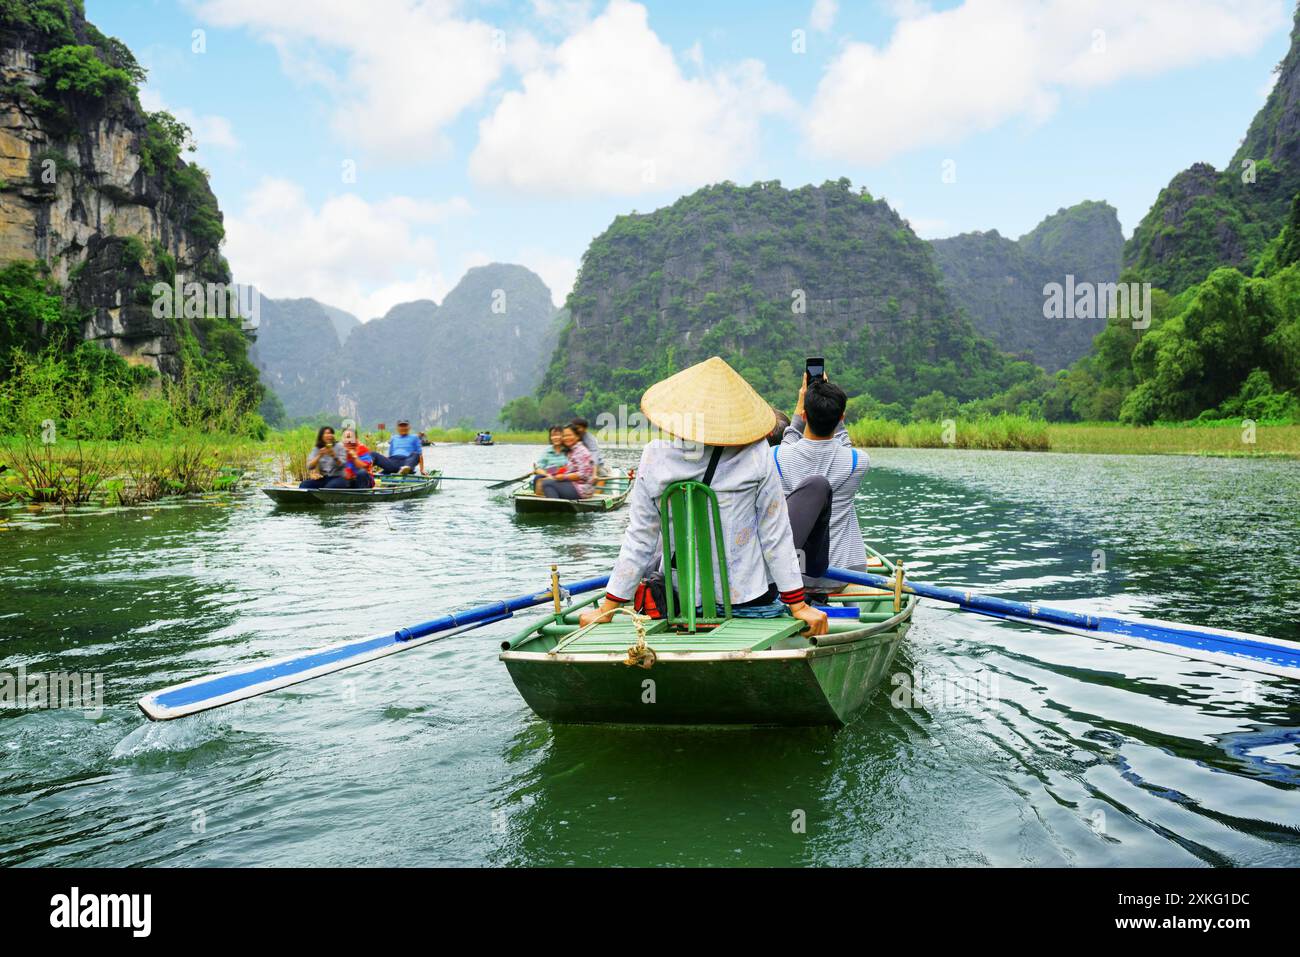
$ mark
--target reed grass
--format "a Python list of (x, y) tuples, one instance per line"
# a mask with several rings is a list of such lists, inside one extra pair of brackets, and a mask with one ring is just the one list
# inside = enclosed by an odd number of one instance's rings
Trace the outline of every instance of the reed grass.
[(1300, 423), (1271, 423), (1266, 420), (1255, 425), (1253, 434), (1239, 421), (1208, 423), (1185, 423), (1132, 426), (1116, 423), (1050, 424), (1047, 428), (1052, 451), (1082, 453), (1208, 455), (1229, 457), (1266, 455), (1300, 458)]
[(9, 465), (8, 471), (0, 474), (0, 503), (17, 501), (37, 505), (54, 505), (64, 508), (84, 504), (141, 505), (170, 496), (192, 495), (232, 489), (262, 454), (261, 443), (249, 439), (217, 438), (196, 433), (161, 440), (127, 443), (106, 441), (39, 443), (26, 439), (0, 439), (0, 464)]
[(1253, 431), (1240, 421), (1170, 423), (1136, 427), (1120, 423), (1049, 423), (1018, 416), (997, 416), (974, 420), (957, 420), (946, 434), (943, 423), (927, 422), (903, 424), (881, 419), (863, 419), (847, 427), (854, 445), (878, 448), (944, 448), (1122, 454), (1170, 454), (1245, 457), (1268, 455), (1300, 458), (1300, 423), (1262, 421), (1255, 424)]
[(880, 419), (863, 419), (848, 426), (849, 436), (856, 446), (872, 447), (947, 448), (996, 450), (1045, 451), (1050, 447), (1047, 423), (1022, 416), (1000, 415), (971, 420), (949, 420), (945, 422), (918, 422), (902, 424)]
[(0, 443), (0, 453), (15, 476), (5, 486), (12, 496), (33, 504), (54, 504), (64, 509), (89, 502), (106, 478), (102, 462), (78, 442), (73, 449), (56, 450), (54, 443), (41, 443), (26, 441)]

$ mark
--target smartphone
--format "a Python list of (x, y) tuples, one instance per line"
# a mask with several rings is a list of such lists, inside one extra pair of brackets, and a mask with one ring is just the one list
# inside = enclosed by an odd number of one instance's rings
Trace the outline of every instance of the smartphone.
[(806, 372), (808, 379), (808, 383), (811, 384), (815, 381), (825, 378), (825, 361), (823, 357), (810, 357), (806, 359)]

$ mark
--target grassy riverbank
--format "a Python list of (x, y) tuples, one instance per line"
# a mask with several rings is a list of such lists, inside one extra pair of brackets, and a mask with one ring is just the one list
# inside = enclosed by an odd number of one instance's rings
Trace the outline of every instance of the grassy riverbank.
[(1210, 424), (1194, 423), (1160, 424), (1149, 426), (1131, 426), (1115, 423), (1048, 424), (1047, 429), (1051, 450), (1060, 452), (1130, 454), (1180, 454), (1226, 456), (1244, 456), (1267, 455), (1300, 458), (1300, 423), (1257, 423), (1253, 430), (1244, 427), (1240, 421)]
[(858, 446), (882, 448), (944, 448), (1122, 454), (1167, 454), (1233, 456), (1271, 455), (1300, 458), (1300, 424), (1260, 422), (1250, 428), (1238, 420), (1208, 423), (1192, 422), (1134, 426), (1117, 423), (1049, 423), (1017, 416), (997, 416), (973, 421), (924, 422), (903, 424), (880, 420), (863, 420), (849, 426), (850, 436)]
[[(316, 429), (307, 426), (270, 432), (263, 438), (195, 431), (176, 431), (163, 437), (130, 441), (43, 441), (38, 437), (0, 436), (0, 465), (7, 467), (0, 475), (0, 505), (66, 508), (89, 505), (116, 506), (142, 505), (171, 497), (197, 495), (230, 490), (246, 479), (272, 482), (299, 481), (305, 476), (306, 458), (315, 441)], [(542, 432), (495, 433), (496, 442), (544, 445), (548, 438)], [(432, 430), (427, 435), (432, 442), (470, 442), (474, 436), (473, 430)], [(362, 443), (377, 448), (390, 437), (388, 432), (362, 432)]]
[(0, 464), (7, 467), (0, 475), (0, 504), (21, 504), (62, 508), (85, 505), (123, 506), (145, 504), (170, 497), (217, 492), (235, 488), (245, 474), (260, 469), (271, 474), (287, 474), (285, 451), (275, 441), (188, 433), (161, 439), (132, 442), (88, 441), (62, 441), (46, 443), (25, 438), (0, 438)]

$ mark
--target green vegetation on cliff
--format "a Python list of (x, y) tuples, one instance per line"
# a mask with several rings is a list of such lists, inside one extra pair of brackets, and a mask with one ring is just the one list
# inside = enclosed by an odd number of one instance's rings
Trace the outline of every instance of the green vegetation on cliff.
[(825, 355), (832, 377), (849, 392), (906, 415), (915, 401), (936, 392), (960, 402), (985, 398), (1043, 375), (1032, 363), (1014, 361), (973, 331), (947, 296), (928, 247), (888, 205), (842, 180), (788, 191), (773, 181), (744, 188), (728, 183), (705, 188), (653, 213), (620, 216), (589, 246), (568, 304), (571, 314), (538, 395), (540, 402), (557, 393), (587, 417), (635, 405), (650, 383), (713, 354), (722, 355), (767, 398), (783, 408), (792, 405), (805, 355)]
[(1269, 241), (1282, 229), (1293, 196), (1300, 191), (1300, 9), (1297, 9), (1289, 50), (1277, 69), (1278, 79), (1225, 170), (1221, 172), (1202, 162), (1176, 175), (1135, 230), (1125, 249), (1125, 264), (1136, 269), (1143, 279), (1175, 295), (1201, 282), (1215, 269), (1226, 265), (1250, 274)]
[[(223, 308), (210, 313), (211, 292), (199, 310), (157, 310), (153, 291), (158, 284), (202, 282), (228, 288), (232, 277), (219, 247), (224, 237), (222, 217), (205, 172), (182, 155), (194, 149), (190, 129), (167, 113), (144, 113), (137, 92), (146, 74), (123, 42), (106, 36), (85, 20), (83, 4), (66, 0), (0, 0), (0, 46), (26, 52), (6, 74), (18, 78), (0, 90), (1, 105), (21, 104), (3, 133), (12, 156), (31, 154), (30, 182), (0, 182), (8, 203), (31, 206), (42, 237), (9, 237), (11, 246), (44, 258), (0, 263), (0, 434), (30, 434), (52, 420), (58, 434), (76, 438), (130, 438), (178, 429), (258, 434), (266, 429), (257, 408), (275, 412), (248, 357), (249, 341), (240, 318)], [(94, 201), (104, 223), (87, 239), (69, 220)], [(133, 223), (143, 214), (147, 226), (118, 233), (114, 211), (133, 206)], [(137, 155), (139, 168), (120, 159), (123, 151)]]
[(1124, 239), (1115, 209), (1105, 202), (1085, 201), (1046, 217), (1035, 229), (1014, 241), (994, 231), (969, 233), (930, 242), (952, 301), (963, 308), (978, 332), (989, 337), (1004, 351), (1025, 356), (1051, 372), (1065, 367), (1088, 352), (1093, 338), (1105, 326), (1105, 320), (1075, 318), (1055, 321), (1043, 318), (1044, 288), (1049, 283), (1063, 284), (1069, 274), (1079, 283), (1112, 283), (1118, 278)]

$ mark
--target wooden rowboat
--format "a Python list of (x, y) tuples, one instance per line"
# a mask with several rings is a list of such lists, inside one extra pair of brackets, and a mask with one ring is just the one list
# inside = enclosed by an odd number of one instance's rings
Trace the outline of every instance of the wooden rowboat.
[(585, 499), (573, 500), (538, 496), (534, 493), (532, 480), (515, 491), (512, 496), (516, 512), (520, 514), (565, 514), (600, 513), (612, 511), (624, 505), (631, 491), (631, 483), (628, 479), (620, 477), (611, 481), (612, 476), (603, 476), (608, 483), (595, 494)]
[(331, 504), (369, 504), (422, 497), (436, 490), (441, 484), (442, 471), (434, 471), (425, 476), (409, 475), (385, 475), (377, 478), (375, 487), (368, 489), (301, 489), (295, 486), (280, 485), (263, 487), (262, 491), (279, 506), (315, 506)]
[[(629, 650), (638, 643), (633, 623), (621, 617), (579, 635), (578, 612), (596, 598), (534, 623), (504, 644), (501, 656), (521, 696), (538, 716), (557, 723), (655, 725), (831, 725), (844, 723), (866, 701), (887, 676), (910, 622), (917, 598), (904, 594), (896, 607), (893, 592), (875, 589), (856, 589), (835, 594), (826, 609), (831, 616), (829, 634), (810, 640), (799, 635), (801, 623), (788, 616), (772, 619), (729, 618), (713, 628), (691, 631), (661, 619), (648, 624), (645, 644), (653, 651), (654, 663), (650, 669), (628, 666)], [(893, 565), (873, 553), (871, 566), (877, 574), (893, 574)]]
[[(884, 680), (909, 626), (916, 599), (900, 589), (856, 587), (830, 596), (828, 634), (811, 639), (801, 636), (802, 623), (787, 614), (776, 618), (746, 618), (733, 614), (728, 596), (721, 522), (712, 490), (697, 482), (670, 485), (661, 504), (664, 553), (675, 555), (674, 581), (681, 596), (699, 596), (699, 611), (693, 599), (683, 614), (674, 614), (674, 591), (670, 587), (665, 618), (639, 622), (620, 614), (607, 624), (579, 628), (578, 613), (600, 596), (538, 620), (503, 644), (501, 657), (522, 697), (537, 715), (558, 723), (601, 723), (647, 725), (815, 725), (844, 723)], [(882, 575), (894, 575), (895, 566), (871, 549), (867, 567)], [(669, 512), (669, 500), (693, 499)]]

